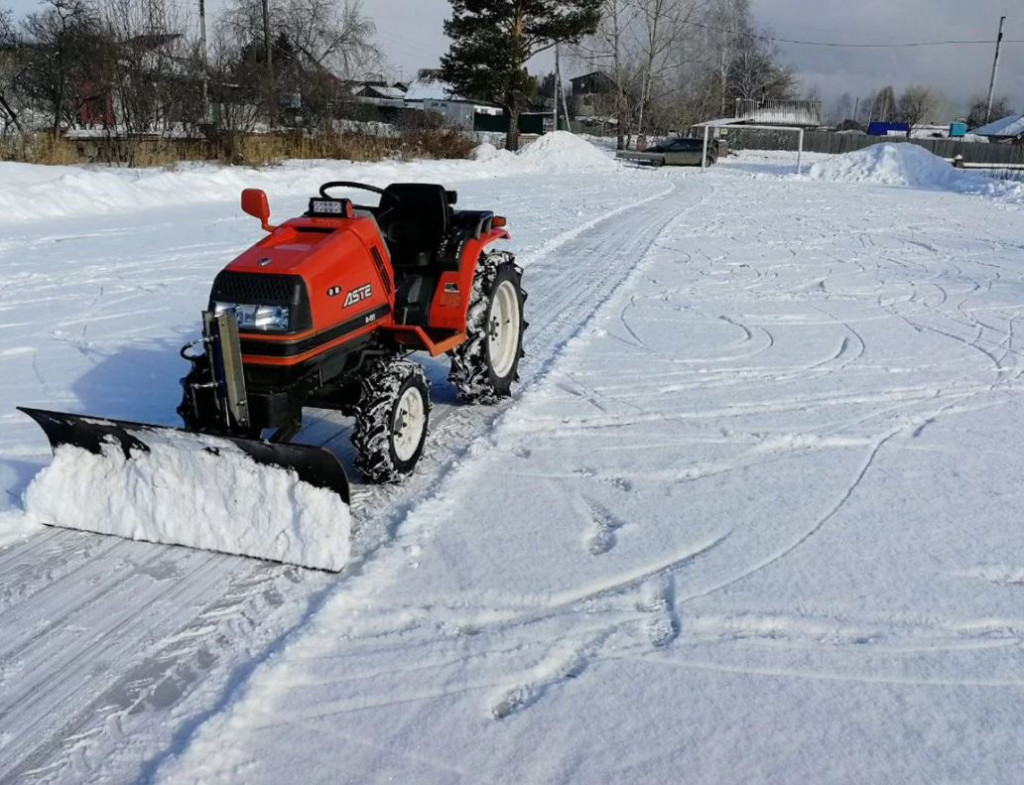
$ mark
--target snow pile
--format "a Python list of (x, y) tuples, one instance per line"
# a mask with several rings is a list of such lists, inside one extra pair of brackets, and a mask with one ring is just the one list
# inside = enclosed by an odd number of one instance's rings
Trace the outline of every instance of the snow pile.
[(963, 173), (955, 169), (947, 162), (922, 147), (908, 143), (888, 144), (876, 145), (814, 164), (809, 173), (812, 178), (829, 181), (863, 183), (924, 188), (949, 188)]
[(998, 181), (981, 174), (954, 168), (950, 163), (919, 146), (908, 143), (893, 144), (887, 143), (877, 145), (814, 164), (809, 171), (809, 177), (823, 181), (873, 184), (950, 191), (965, 194), (989, 197), (1013, 203), (1024, 203), (1024, 184)]
[(483, 143), (472, 152), (474, 161), (487, 164), (491, 169), (511, 174), (527, 172), (566, 173), (604, 171), (616, 169), (615, 159), (584, 138), (564, 131), (547, 134), (526, 145), (517, 153), (500, 149), (489, 143)]
[(500, 149), (486, 141), (473, 150), (472, 154), (473, 160), (483, 163), (500, 162), (510, 162), (515, 161), (515, 155), (507, 150)]
[(614, 169), (614, 160), (590, 143), (565, 131), (546, 135), (516, 155), (485, 142), (474, 151), (473, 160), (356, 163), (344, 161), (294, 161), (259, 169), (188, 163), (173, 171), (157, 169), (123, 169), (88, 166), (48, 166), (0, 162), (0, 223), (123, 212), (238, 199), (243, 188), (264, 188), (276, 196), (314, 194), (322, 182), (342, 180), (384, 185), (393, 182), (436, 182), (449, 184), (531, 172), (578, 172)]
[(579, 136), (563, 131), (547, 134), (523, 148), (518, 154), (519, 161), (538, 171), (573, 173), (584, 171), (616, 170), (617, 164), (613, 158)]
[(29, 518), (43, 523), (140, 540), (181, 545), (332, 570), (341, 570), (349, 559), (351, 518), (348, 506), (333, 493), (301, 482), (295, 473), (256, 464), (233, 444), (220, 439), (169, 432), (147, 432), (145, 437), (150, 453), (135, 452), (129, 460), (118, 445), (111, 445), (102, 457), (70, 445), (57, 449), (53, 463), (35, 478), (24, 494), (25, 509)]

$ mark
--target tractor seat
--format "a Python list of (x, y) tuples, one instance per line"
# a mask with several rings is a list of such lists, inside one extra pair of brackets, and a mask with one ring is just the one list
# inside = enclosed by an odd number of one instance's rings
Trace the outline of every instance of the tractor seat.
[(386, 191), (395, 195), (400, 201), (400, 205), (388, 215), (386, 237), (393, 264), (396, 268), (421, 268), (428, 267), (435, 263), (443, 243), (450, 231), (452, 211), (448, 193), (442, 185), (413, 184), (394, 184), (387, 187)]

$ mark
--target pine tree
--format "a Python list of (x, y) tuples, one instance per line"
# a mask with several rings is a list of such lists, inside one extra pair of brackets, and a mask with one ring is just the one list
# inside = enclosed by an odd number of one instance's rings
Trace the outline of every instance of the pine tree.
[(452, 41), (450, 51), (442, 59), (443, 77), (457, 93), (467, 98), (488, 101), (501, 106), (509, 125), (506, 141), (509, 150), (518, 150), (519, 118), (533, 82), (525, 67), (531, 58), (559, 43), (577, 43), (583, 36), (593, 33), (600, 19), (601, 0), (452, 0), (452, 18), (445, 22), (445, 32)]

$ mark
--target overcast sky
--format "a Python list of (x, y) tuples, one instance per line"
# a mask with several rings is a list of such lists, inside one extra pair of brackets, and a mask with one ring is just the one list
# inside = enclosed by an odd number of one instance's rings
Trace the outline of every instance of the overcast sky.
[[(1000, 15), (1009, 15), (1006, 32), (1009, 39), (1024, 39), (1024, 4), (1016, 0), (786, 0), (752, 0), (758, 20), (783, 38), (856, 43), (871, 43), (958, 39), (995, 39)], [(781, 45), (782, 58), (796, 68), (807, 87), (816, 86), (828, 101), (847, 91), (856, 96), (891, 82), (898, 90), (914, 82), (941, 88), (954, 102), (963, 102), (971, 95), (987, 92), (993, 54), (991, 46), (967, 46), (893, 50), (828, 49)], [(420, 68), (436, 66), (439, 57), (447, 48), (441, 24), (451, 8), (446, 0), (364, 0), (365, 11), (376, 20), (379, 41), (393, 69), (409, 76)], [(1009, 94), (1016, 108), (1024, 110), (1024, 44), (1011, 44), (1004, 46), (998, 92)], [(20, 14), (36, 7), (36, 0), (0, 0), (0, 7), (8, 6)], [(214, 14), (224, 0), (207, 0), (209, 12)], [(535, 70), (551, 70), (550, 58), (534, 64)], [(172, 0), (186, 5), (199, 0)]]

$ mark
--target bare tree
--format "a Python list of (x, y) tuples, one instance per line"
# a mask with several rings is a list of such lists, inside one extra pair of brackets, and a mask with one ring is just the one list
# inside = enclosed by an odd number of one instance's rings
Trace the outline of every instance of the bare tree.
[[(380, 67), (383, 58), (373, 41), (376, 31), (373, 21), (364, 14), (362, 0), (275, 0), (269, 5), (274, 81), (270, 84), (266, 69), (261, 5), (250, 0), (232, 0), (222, 16), (219, 28), (221, 57), (234, 48), (237, 58), (235, 68), (244, 71), (249, 84), (256, 80), (256, 91), (269, 114), (274, 114), (282, 95), (301, 96), (303, 111), (314, 117), (329, 117), (339, 97), (342, 84), (360, 74)], [(256, 65), (264, 66), (264, 74), (257, 73)]]
[(722, 117), (728, 112), (730, 70), (737, 51), (744, 46), (744, 34), (749, 31), (751, 14), (750, 0), (715, 0), (709, 8), (705, 17), (705, 27), (710, 33), (708, 42), (715, 55), (712, 65), (717, 75), (718, 88), (720, 95)]
[(767, 36), (752, 32), (744, 37), (744, 44), (739, 50), (733, 60), (730, 75), (730, 88), (734, 98), (752, 100), (779, 99), (790, 99), (794, 97), (797, 85), (796, 77), (792, 70), (779, 64), (777, 47), (768, 40)]
[(873, 112), (877, 99), (878, 94), (877, 91), (871, 91), (860, 99), (856, 117), (854, 119), (865, 125), (871, 122), (873, 118)]
[(602, 24), (595, 35), (585, 41), (577, 54), (587, 65), (602, 70), (616, 86), (615, 101), (620, 145), (627, 145), (632, 129), (641, 134), (683, 129), (695, 123), (728, 113), (730, 104), (738, 98), (790, 98), (796, 95), (797, 82), (792, 70), (782, 65), (768, 37), (757, 29), (749, 0), (604, 0)]
[(875, 122), (890, 123), (897, 121), (898, 112), (896, 97), (892, 86), (886, 86), (876, 93), (871, 108), (870, 120)]
[[(986, 119), (988, 115), (988, 108), (987, 97), (979, 95), (972, 98), (967, 120), (968, 126), (973, 129), (986, 125)], [(1004, 95), (997, 98), (992, 103), (991, 116), (993, 120), (1000, 119), (1012, 113), (1008, 97)]]
[(634, 75), (631, 53), (627, 49), (627, 36), (632, 29), (635, 16), (635, 6), (628, 0), (604, 0), (601, 11), (601, 20), (595, 33), (587, 38), (574, 48), (574, 56), (589, 67), (600, 71), (608, 76), (613, 84), (612, 111), (616, 120), (618, 149), (624, 149), (632, 111), (632, 94), (629, 88)]
[(106, 111), (109, 117), (103, 118), (111, 144), (117, 149), (116, 159), (134, 166), (140, 147), (140, 137), (146, 133), (166, 134), (194, 129), (202, 115), (199, 63), (192, 46), (183, 35), (189, 20), (180, 5), (163, 0), (92, 0), (101, 16), (106, 43), (106, 55), (104, 72)]
[(638, 30), (641, 80), (638, 110), (638, 133), (642, 140), (646, 135), (657, 83), (672, 67), (673, 58), (682, 39), (687, 24), (696, 7), (694, 0), (630, 0), (635, 4)]
[(828, 113), (828, 124), (838, 126), (848, 120), (857, 120), (854, 116), (854, 101), (849, 93), (843, 93), (831, 106)]
[(15, 105), (13, 93), (24, 71), (24, 67), (17, 56), (18, 38), (10, 10), (0, 9), (0, 119), (3, 123), (2, 132), (5, 137), (11, 127), (15, 128), (19, 133), (23, 131)]
[(362, 0), (288, 0), (285, 10), (287, 15), (285, 27), (296, 50), (315, 68), (330, 71), (333, 75), (345, 79), (352, 78), (361, 71), (378, 67), (381, 62), (380, 52), (373, 43), (376, 27), (372, 20), (363, 14)]
[(22, 84), (27, 97), (49, 116), (52, 134), (57, 135), (63, 125), (73, 125), (81, 106), (94, 98), (93, 90), (102, 79), (105, 45), (98, 17), (91, 5), (84, 0), (44, 0), (43, 9), (27, 16), (22, 26), (24, 36), (23, 47), (26, 57), (26, 66)]
[(909, 125), (911, 132), (917, 126), (930, 119), (938, 106), (938, 102), (932, 90), (922, 85), (914, 85), (907, 88), (900, 97), (897, 106), (897, 114), (900, 120)]

